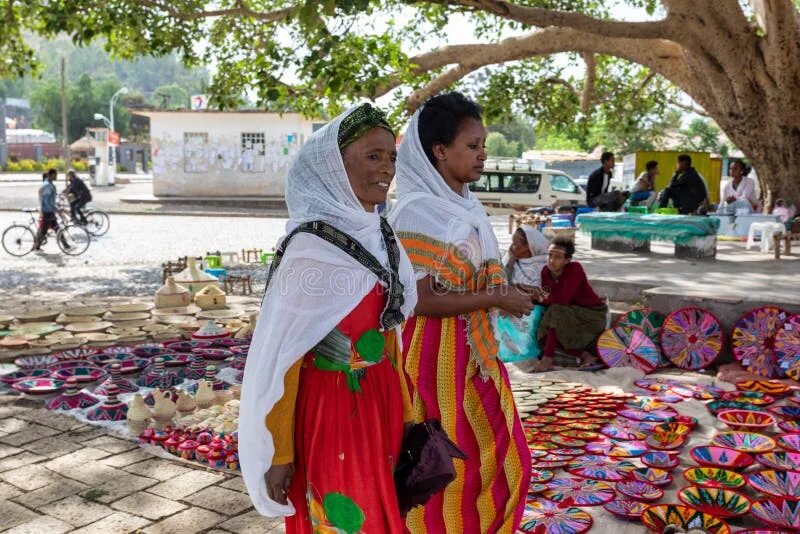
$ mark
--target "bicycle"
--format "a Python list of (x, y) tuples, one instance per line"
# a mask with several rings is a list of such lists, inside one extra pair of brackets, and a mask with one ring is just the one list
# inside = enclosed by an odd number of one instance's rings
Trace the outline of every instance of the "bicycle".
[[(84, 215), (87, 221), (85, 225), (70, 217), (70, 222), (86, 229), (88, 233), (94, 237), (98, 237), (106, 234), (110, 227), (110, 219), (107, 213), (101, 210), (95, 209), (88, 209), (84, 211)], [(59, 197), (57, 204), (58, 211), (67, 212), (68, 206), (62, 201), (63, 197)]]
[[(16, 257), (22, 257), (33, 251), (36, 245), (36, 237), (38, 230), (39, 222), (34, 214), (39, 212), (35, 209), (29, 208), (21, 210), (30, 215), (30, 221), (27, 225), (18, 223), (14, 223), (5, 229), (2, 235), (2, 246), (7, 253)], [(75, 256), (82, 254), (88, 249), (92, 237), (85, 228), (74, 224), (66, 223), (63, 213), (59, 212), (61, 221), (60, 228), (55, 232), (57, 245), (62, 252), (68, 255)], [(47, 242), (47, 237), (54, 231), (50, 228), (39, 244), (39, 248)]]

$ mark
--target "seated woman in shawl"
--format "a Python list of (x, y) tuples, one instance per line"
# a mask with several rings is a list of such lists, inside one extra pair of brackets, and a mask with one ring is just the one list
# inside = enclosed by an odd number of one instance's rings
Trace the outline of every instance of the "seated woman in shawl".
[(538, 328), (538, 339), (544, 345), (542, 358), (537, 370), (543, 371), (552, 369), (555, 351), (558, 346), (564, 348), (567, 352), (580, 358), (582, 367), (588, 367), (596, 363), (596, 357), (590, 352), (598, 336), (606, 327), (607, 306), (590, 285), (581, 264), (572, 260), (575, 249), (574, 242), (567, 238), (556, 237), (549, 247), (547, 264), (542, 271), (542, 294), (539, 301), (547, 307)]
[(531, 294), (507, 283), (493, 229), (479, 200), (469, 191), (468, 184), (480, 178), (486, 156), (484, 144), (486, 137), (479, 106), (457, 92), (430, 98), (412, 118), (397, 154), (397, 202), (388, 216), (409, 255), (417, 275), (419, 300), (414, 316), (404, 325), (403, 342), (407, 372), (412, 391), (415, 421), (438, 417), (449, 436), (467, 456), (466, 460), (454, 460), (458, 477), (424, 506), (410, 510), (406, 523), (410, 533), (514, 533), (519, 525), (530, 480), (530, 454), (514, 403), (505, 366), (497, 357), (498, 345), (492, 324), (498, 308), (519, 318), (533, 309)]
[(394, 464), (400, 452), (405, 423), (413, 419), (396, 332), (416, 303), (415, 279), (410, 263), (386, 221), (379, 217), (375, 207), (384, 200), (395, 171), (395, 138), (381, 111), (365, 104), (337, 118), (313, 134), (302, 147), (287, 176), (288, 236), (279, 245), (246, 364), (240, 409), (239, 452), (245, 482), (256, 509), (265, 516), (285, 516), (288, 533), (342, 532), (403, 533), (404, 529), (393, 481)]
[[(510, 283), (528, 288), (541, 288), (541, 271), (546, 266), (549, 240), (533, 226), (523, 225), (513, 234), (512, 243), (504, 260), (506, 274)], [(513, 362), (523, 370), (530, 371), (540, 355), (541, 351), (536, 334), (539, 322), (544, 311), (544, 307), (537, 304), (531, 314), (520, 318), (506, 315), (498, 317), (496, 326), (499, 345), (499, 358), (506, 363)]]

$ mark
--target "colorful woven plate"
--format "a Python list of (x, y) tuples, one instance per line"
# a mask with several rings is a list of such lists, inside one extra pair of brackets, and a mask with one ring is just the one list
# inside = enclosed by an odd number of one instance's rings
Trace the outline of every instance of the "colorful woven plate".
[(766, 406), (775, 402), (775, 398), (762, 392), (748, 391), (730, 391), (732, 392), (727, 392), (722, 395), (722, 400), (746, 403), (762, 406)]
[(645, 308), (630, 311), (623, 315), (618, 322), (618, 326), (637, 327), (644, 331), (644, 332), (657, 348), (660, 357), (658, 367), (664, 367), (669, 366), (669, 361), (661, 354), (660, 345), (660, 335), (665, 317), (658, 312)]
[(660, 534), (664, 532), (667, 526), (674, 525), (685, 531), (695, 529), (712, 534), (731, 534), (730, 527), (722, 520), (709, 514), (704, 513), (684, 505), (660, 504), (648, 507), (642, 514), (642, 523), (653, 532)]
[(747, 480), (749, 486), (757, 491), (769, 496), (784, 498), (795, 500), (800, 500), (800, 473), (791, 471), (785, 471), (765, 470), (748, 475)]
[(736, 409), (740, 409), (758, 411), (763, 407), (754, 404), (743, 402), (720, 400), (715, 400), (706, 404), (706, 408), (713, 414), (715, 415), (724, 410)]
[(593, 522), (592, 517), (586, 512), (575, 507), (563, 507), (556, 503), (540, 499), (526, 504), (518, 531), (539, 534), (582, 534), (591, 529)]
[(745, 380), (736, 382), (737, 389), (744, 391), (753, 391), (755, 392), (764, 393), (773, 397), (779, 397), (787, 394), (791, 391), (790, 387), (777, 380)]
[(20, 380), (12, 384), (11, 387), (16, 390), (31, 395), (45, 395), (58, 392), (63, 388), (65, 381), (53, 378), (35, 378)]
[[(131, 358), (127, 359), (117, 361), (120, 365), (120, 373), (124, 375), (130, 374), (134, 374), (146, 368), (151, 363), (150, 360), (142, 358)], [(104, 368), (110, 371), (110, 368), (114, 361), (104, 364)]]
[(673, 478), (667, 471), (659, 469), (649, 468), (638, 468), (628, 472), (628, 477), (633, 480), (647, 482), (659, 486), (666, 486), (672, 482)]
[(0, 381), (6, 384), (12, 384), (17, 381), (24, 379), (39, 378), (46, 378), (50, 376), (51, 372), (47, 369), (24, 369), (19, 371), (3, 374), (5, 375), (0, 376)]
[(775, 422), (775, 418), (766, 412), (743, 410), (725, 410), (717, 414), (717, 419), (733, 430), (738, 431), (764, 431), (769, 429)]
[(792, 420), (800, 420), (800, 406), (773, 406), (767, 409), (776, 415), (785, 419)]
[(718, 467), (733, 470), (741, 470), (746, 468), (753, 464), (754, 460), (752, 456), (744, 452), (725, 447), (715, 446), (699, 446), (690, 450), (690, 457), (702, 466), (711, 467)]
[(654, 392), (647, 396), (638, 396), (625, 402), (625, 407), (646, 411), (650, 411), (670, 408), (666, 402), (651, 395), (657, 395), (659, 394)]
[(602, 505), (604, 509), (617, 517), (621, 519), (632, 521), (640, 521), (643, 512), (648, 506), (648, 504), (642, 502), (626, 499), (618, 499)]
[(660, 488), (650, 483), (639, 481), (622, 481), (615, 484), (615, 490), (627, 497), (638, 500), (651, 502), (658, 500), (664, 496), (664, 491)]
[(632, 367), (647, 373), (651, 372), (657, 368), (659, 364), (660, 355), (655, 343), (639, 328), (623, 326), (618, 326), (606, 330), (599, 337), (597, 341), (597, 352), (599, 357), (607, 367)]
[(614, 423), (603, 426), (600, 430), (600, 433), (610, 438), (621, 440), (645, 440), (648, 434), (644, 431), (635, 426), (631, 426), (623, 423)]
[(555, 475), (554, 471), (551, 470), (539, 469), (535, 467), (531, 469), (531, 482), (536, 483), (542, 483), (547, 482), (553, 479)]
[(55, 363), (59, 360), (52, 355), (34, 355), (30, 356), (26, 356), (15, 359), (13, 363), (22, 369), (30, 369), (43, 368)]
[(726, 447), (743, 452), (752, 453), (762, 453), (772, 451), (776, 446), (775, 440), (762, 434), (747, 432), (723, 432), (716, 435), (712, 441), (712, 443), (719, 446)]
[(685, 369), (701, 369), (706, 367), (716, 360), (722, 349), (723, 339), (721, 327), (719, 322), (714, 315), (707, 311), (696, 307), (686, 307), (675, 311), (665, 318), (661, 334), (661, 345), (663, 353), (675, 366)]
[(77, 348), (75, 349), (65, 350), (53, 353), (53, 355), (60, 361), (85, 359), (99, 352), (99, 349), (89, 348)]
[(656, 422), (662, 422), (669, 421), (678, 414), (673, 409), (669, 408), (669, 409), (646, 411), (635, 409), (624, 409), (619, 411), (618, 415), (635, 421)]
[(789, 433), (800, 433), (800, 421), (780, 421), (777, 426), (783, 431)]
[(796, 452), (788, 452), (780, 451), (756, 455), (756, 460), (761, 464), (767, 467), (778, 470), (800, 471), (800, 453)]
[(580, 478), (562, 478), (555, 479), (547, 483), (547, 489), (542, 493), (543, 497), (563, 506), (592, 506), (601, 505), (614, 499), (615, 493), (612, 487), (605, 482)]
[(640, 458), (641, 461), (645, 466), (665, 470), (670, 470), (675, 468), (680, 464), (680, 460), (677, 455), (659, 451), (653, 451), (645, 454)]
[(610, 440), (602, 442), (593, 442), (586, 445), (585, 449), (587, 453), (599, 455), (605, 455), (611, 457), (622, 458), (637, 457), (642, 455), (648, 451), (647, 446), (643, 441), (620, 441)]
[(69, 378), (75, 378), (78, 383), (89, 383), (97, 381), (105, 377), (107, 373), (105, 370), (99, 367), (89, 366), (81, 366), (62, 369), (53, 372), (52, 376), (60, 380), (66, 380)]
[(783, 449), (792, 452), (800, 452), (800, 434), (793, 433), (791, 434), (783, 434), (777, 438), (777, 444)]
[(660, 450), (675, 450), (681, 448), (686, 442), (686, 438), (684, 434), (680, 434), (673, 432), (663, 432), (661, 433), (654, 433), (648, 436), (644, 443), (650, 448)]
[(786, 374), (795, 380), (800, 379), (800, 314), (788, 317), (776, 335), (774, 348), (779, 364)]
[(734, 489), (742, 487), (746, 484), (746, 480), (744, 476), (733, 471), (714, 467), (699, 467), (687, 469), (683, 474), (684, 478), (691, 483), (697, 486), (716, 488), (725, 488)]
[(569, 473), (584, 478), (612, 482), (627, 479), (629, 471), (636, 469), (636, 465), (628, 461), (617, 461), (605, 456), (597, 455), (586, 455), (584, 456), (570, 459), (564, 469)]
[(728, 489), (691, 486), (681, 489), (678, 493), (679, 500), (688, 506), (706, 514), (721, 518), (729, 518), (742, 516), (748, 513), (751, 507), (750, 500), (741, 493)]
[(745, 369), (752, 373), (769, 378), (779, 378), (785, 375), (784, 369), (782, 369), (775, 350), (776, 335), (789, 315), (783, 310), (772, 306), (763, 306), (754, 309), (742, 315), (733, 328), (731, 339), (733, 355)]
[(751, 512), (754, 517), (760, 521), (772, 527), (788, 530), (794, 532), (800, 530), (800, 501), (795, 501), (773, 497), (771, 498), (759, 500), (753, 503)]

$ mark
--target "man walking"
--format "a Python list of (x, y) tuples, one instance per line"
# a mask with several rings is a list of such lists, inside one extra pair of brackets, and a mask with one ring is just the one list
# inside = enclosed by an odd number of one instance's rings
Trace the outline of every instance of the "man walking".
[[(56, 214), (56, 189), (53, 183), (57, 177), (57, 173), (56, 169), (50, 168), (44, 177), (44, 184), (39, 190), (40, 211), (41, 215), (38, 232), (34, 244), (34, 250), (40, 250), (43, 241), (49, 229), (58, 230), (58, 222)], [(66, 248), (70, 248), (67, 244), (63, 243)]]
[(704, 180), (692, 166), (691, 156), (683, 154), (678, 157), (677, 168), (669, 186), (662, 191), (659, 206), (663, 208), (667, 207), (670, 199), (680, 214), (692, 214), (698, 212), (708, 196)]

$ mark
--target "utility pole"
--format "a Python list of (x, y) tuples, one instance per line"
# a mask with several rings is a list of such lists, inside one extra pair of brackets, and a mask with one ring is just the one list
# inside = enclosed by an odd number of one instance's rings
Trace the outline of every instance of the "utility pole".
[(67, 115), (66, 100), (66, 87), (65, 58), (63, 55), (60, 62), (61, 80), (61, 106), (62, 128), (62, 152), (65, 163), (68, 167), (70, 166), (71, 156), (68, 141)]

